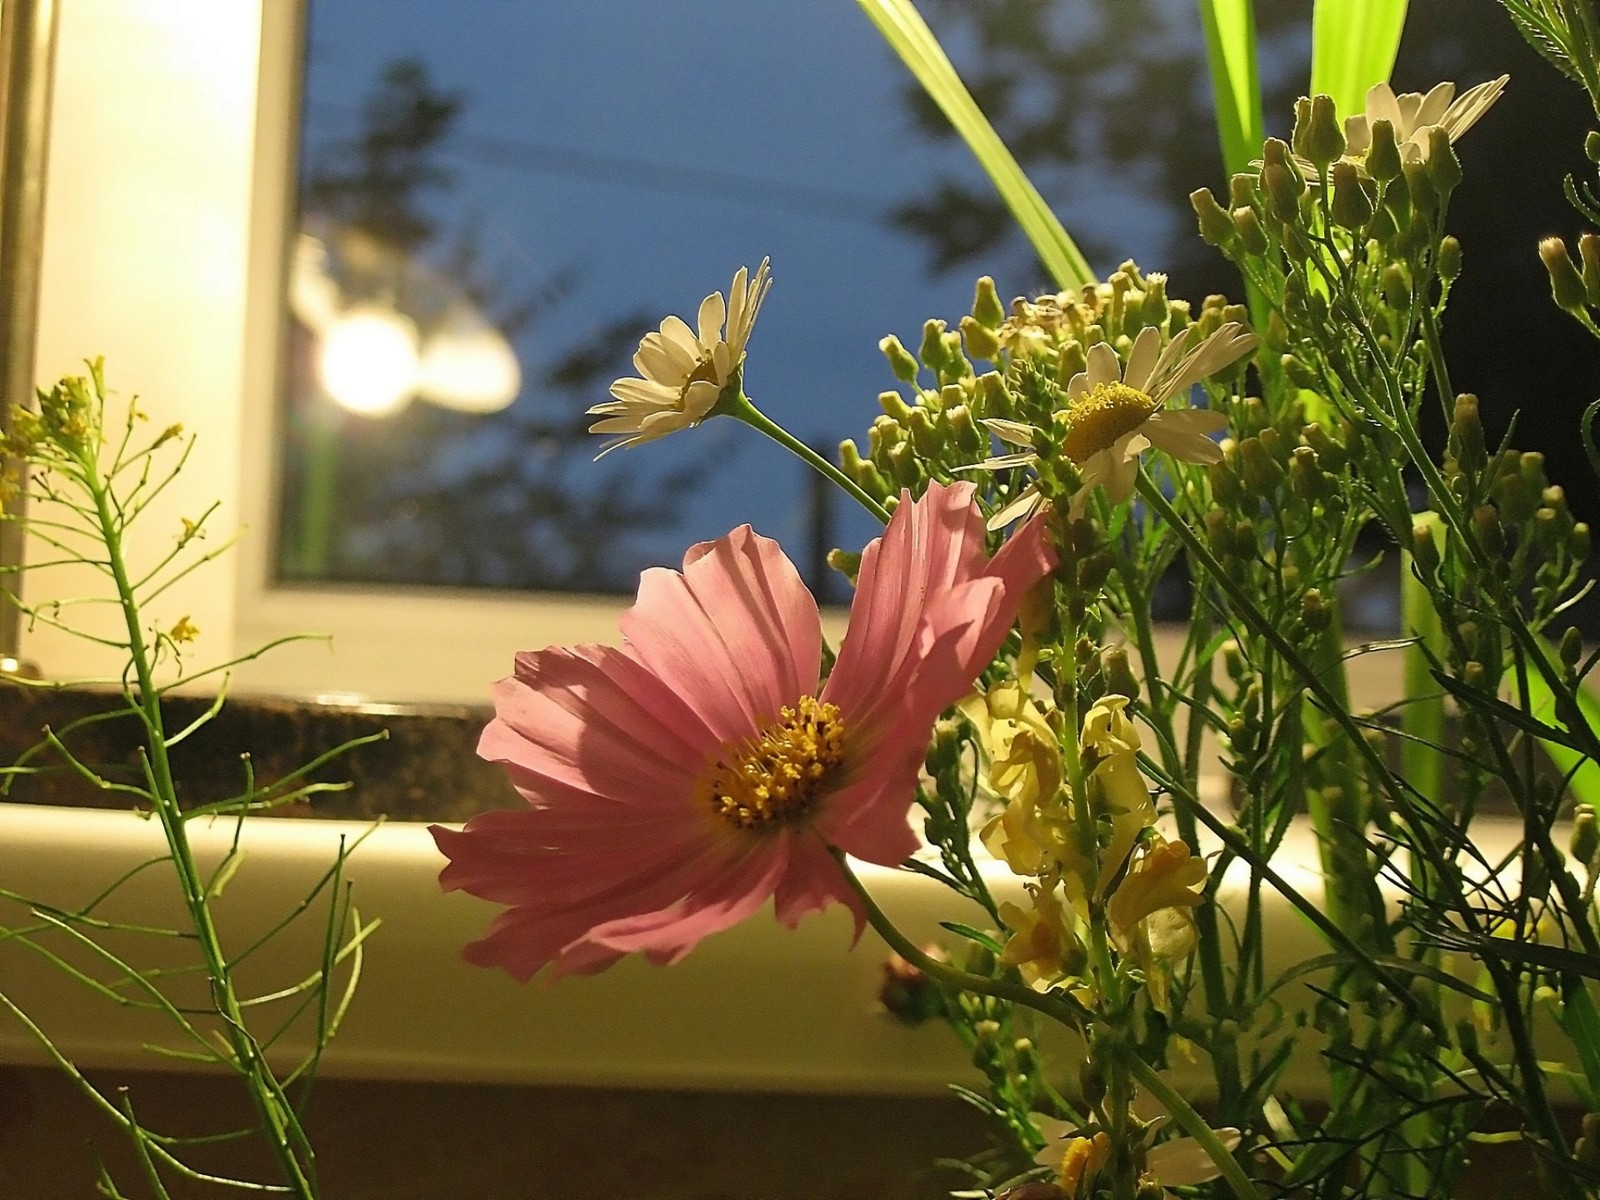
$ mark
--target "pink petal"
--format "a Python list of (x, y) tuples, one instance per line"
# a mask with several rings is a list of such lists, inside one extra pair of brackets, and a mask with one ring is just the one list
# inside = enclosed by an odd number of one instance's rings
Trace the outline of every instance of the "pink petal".
[(860, 900), (846, 881), (838, 864), (821, 838), (808, 831), (793, 834), (789, 850), (788, 868), (778, 885), (775, 895), (776, 917), (787, 927), (794, 928), (805, 915), (825, 908), (829, 901), (838, 901), (853, 913), (855, 925), (855, 939), (859, 939), (866, 922), (866, 914)]
[(620, 620), (631, 653), (692, 709), (721, 742), (744, 739), (775, 719), (783, 707), (815, 692), (820, 669), (821, 621), (814, 601), (778, 545), (743, 526), (723, 538), (692, 548), (680, 573), (658, 568), (643, 573), (637, 602)]
[(916, 642), (926, 606), (957, 584), (977, 577), (984, 567), (984, 533), (982, 516), (972, 501), (974, 485), (964, 482), (953, 485), (931, 484), (924, 496), (913, 502), (903, 498), (882, 538), (872, 541), (864, 552), (847, 633), (822, 697), (840, 706), (848, 728), (872, 722), (874, 713), (897, 704), (915, 660)]

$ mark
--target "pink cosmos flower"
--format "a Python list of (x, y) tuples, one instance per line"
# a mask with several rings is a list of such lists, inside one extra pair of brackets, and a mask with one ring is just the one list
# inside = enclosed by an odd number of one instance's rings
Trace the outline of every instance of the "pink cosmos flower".
[(1032, 521), (989, 560), (972, 484), (932, 485), (920, 500), (903, 499), (884, 534), (864, 551), (847, 635), (825, 684), (821, 682), (822, 635), (816, 603), (777, 544), (744, 527), (688, 551), (681, 572), (656, 567), (643, 573), (636, 604), (621, 618), (622, 648), (587, 645), (519, 654), (513, 676), (495, 685), (496, 716), (481, 737), (479, 755), (503, 765), (529, 808), (479, 814), (461, 830), (431, 827), (446, 858), (440, 885), (509, 906), (463, 955), (478, 965), (498, 965), (523, 982), (553, 963), (551, 976), (597, 972), (635, 951), (660, 964), (678, 961), (706, 936), (736, 924), (774, 896), (777, 917), (789, 926), (835, 899), (854, 910), (859, 937), (865, 916), (827, 847), (833, 846), (867, 862), (896, 866), (920, 845), (907, 817), (933, 723), (993, 658), (1027, 590), (1055, 565), (1042, 520)]

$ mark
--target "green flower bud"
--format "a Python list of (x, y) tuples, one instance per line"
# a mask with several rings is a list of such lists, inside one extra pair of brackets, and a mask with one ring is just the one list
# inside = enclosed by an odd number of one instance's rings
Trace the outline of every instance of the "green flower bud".
[(1144, 294), (1138, 315), (1143, 325), (1158, 327), (1165, 323), (1169, 314), (1169, 303), (1166, 293), (1166, 284), (1167, 278), (1164, 274), (1154, 273), (1146, 277)]
[(1109, 692), (1127, 697), (1130, 701), (1137, 700), (1140, 694), (1138, 682), (1131, 668), (1126, 649), (1120, 645), (1106, 648), (1101, 657), (1101, 671)]
[(961, 319), (960, 326), (966, 353), (970, 358), (987, 361), (994, 361), (999, 357), (1000, 343), (994, 332), (972, 316), (966, 316)]
[(847, 578), (850, 582), (854, 586), (859, 575), (861, 556), (860, 552), (851, 552), (836, 548), (828, 552), (826, 558), (829, 567)]
[(1492, 557), (1500, 557), (1505, 551), (1505, 537), (1497, 509), (1492, 504), (1482, 504), (1475, 508), (1472, 515), (1471, 522), (1474, 534), (1486, 553)]
[(1600, 132), (1591, 131), (1585, 136), (1584, 149), (1586, 156), (1591, 162), (1600, 164)]
[(938, 372), (942, 381), (952, 381), (967, 377), (971, 377), (974, 373), (963, 353), (961, 333), (952, 331), (944, 334), (941, 339), (943, 343), (943, 360)]
[(1105, 551), (1098, 551), (1077, 560), (1075, 580), (1078, 590), (1084, 593), (1096, 592), (1103, 587), (1115, 565), (1115, 560), (1111, 554)]
[(919, 456), (930, 460), (937, 459), (944, 448), (944, 439), (936, 428), (927, 410), (921, 407), (911, 410), (908, 424), (911, 438), (911, 442)]
[(1330, 211), (1334, 223), (1349, 230), (1362, 230), (1373, 217), (1376, 189), (1370, 195), (1367, 189), (1372, 185), (1362, 178), (1354, 165), (1341, 159), (1332, 168), (1333, 195)]
[(1263, 166), (1261, 175), (1262, 185), (1267, 197), (1269, 213), (1281, 222), (1294, 223), (1299, 219), (1299, 199), (1305, 190), (1304, 182), (1289, 164), (1278, 162), (1268, 162)]
[(1251, 494), (1262, 496), (1270, 495), (1283, 480), (1284, 470), (1263, 444), (1259, 437), (1245, 438), (1240, 444), (1242, 467), (1241, 475), (1246, 488)]
[(998, 330), (1005, 318), (1005, 309), (998, 295), (994, 280), (988, 276), (982, 276), (976, 282), (972, 315), (981, 325), (990, 330)]
[(931, 319), (925, 322), (922, 341), (918, 354), (921, 363), (929, 369), (937, 373), (942, 372), (947, 360), (947, 350), (943, 335), (947, 325), (943, 320)]
[(1245, 251), (1252, 255), (1264, 255), (1268, 248), (1268, 242), (1256, 211), (1248, 207), (1237, 207), (1232, 210), (1231, 217), (1237, 234)]
[(1204, 513), (1203, 520), (1208, 548), (1216, 558), (1225, 559), (1232, 555), (1233, 549), (1228, 514), (1220, 508), (1214, 508)]
[(1315, 634), (1327, 629), (1331, 621), (1332, 613), (1319, 588), (1310, 588), (1302, 595), (1300, 617), (1307, 630)]
[(914, 382), (919, 372), (918, 361), (913, 357), (896, 336), (888, 335), (879, 341), (879, 348), (888, 360), (891, 370), (897, 378), (905, 382)]
[(1430, 179), (1441, 198), (1447, 199), (1464, 177), (1461, 165), (1448, 133), (1443, 127), (1435, 125), (1428, 129), (1428, 148), (1426, 160)]
[(970, 459), (986, 452), (988, 445), (986, 433), (976, 423), (968, 406), (963, 403), (946, 409), (944, 416), (960, 451)]
[(1569, 551), (1575, 562), (1580, 563), (1588, 558), (1590, 550), (1591, 535), (1589, 526), (1584, 522), (1575, 522), (1569, 534)]
[(1233, 242), (1237, 235), (1232, 221), (1208, 188), (1200, 188), (1191, 193), (1189, 198), (1198, 220), (1200, 236), (1206, 244), (1214, 247), (1225, 248)]
[(1580, 235), (1578, 242), (1582, 267), (1581, 272), (1587, 303), (1592, 306), (1600, 307), (1600, 236), (1592, 232), (1586, 232)]
[(1320, 386), (1320, 380), (1307, 364), (1293, 354), (1284, 354), (1280, 361), (1286, 377), (1298, 388), (1315, 392)]
[(1477, 396), (1469, 393), (1464, 393), (1456, 397), (1449, 436), (1449, 452), (1463, 470), (1471, 473), (1481, 469), (1485, 462), (1484, 432), (1479, 416)]
[(1397, 171), (1395, 177), (1386, 183), (1382, 192), (1382, 206), (1392, 217), (1398, 230), (1408, 228), (1412, 212), (1411, 193), (1404, 171)]
[(1012, 398), (1003, 378), (998, 372), (990, 371), (976, 378), (973, 394), (969, 401), (977, 417), (1008, 417), (1014, 410)]
[(910, 441), (902, 441), (892, 447), (888, 452), (890, 473), (900, 487), (910, 489), (914, 492), (926, 476), (916, 454), (916, 448)]
[(884, 413), (898, 424), (903, 426), (908, 424), (913, 410), (905, 401), (897, 391), (884, 391), (879, 394), (878, 401)]
[(1387, 184), (1402, 174), (1403, 164), (1391, 122), (1385, 118), (1370, 122), (1370, 142), (1364, 161), (1364, 165), (1369, 176), (1382, 184)]
[(1087, 369), (1086, 349), (1079, 341), (1071, 340), (1062, 344), (1058, 352), (1057, 376), (1060, 383), (1064, 386), (1077, 374)]
[(1320, 94), (1311, 98), (1309, 126), (1304, 142), (1305, 147), (1304, 158), (1319, 166), (1325, 167), (1340, 159), (1346, 150), (1347, 142), (1331, 96)]
[(1332, 483), (1317, 463), (1315, 451), (1306, 445), (1295, 448), (1291, 455), (1289, 472), (1291, 487), (1296, 495), (1309, 502), (1321, 499), (1332, 490)]
[(936, 412), (943, 412), (952, 407), (965, 403), (967, 396), (967, 388), (959, 384), (948, 384), (940, 389), (936, 403), (929, 404), (930, 408)]
[(1570, 626), (1565, 630), (1559, 645), (1559, 653), (1562, 663), (1570, 670), (1576, 668), (1582, 657), (1584, 648), (1581, 632), (1574, 626)]
[(1345, 446), (1333, 438), (1320, 423), (1313, 422), (1306, 425), (1301, 434), (1302, 441), (1316, 452), (1318, 462), (1326, 469), (1337, 470), (1343, 467), (1348, 460), (1348, 453)]
[(1400, 310), (1408, 309), (1411, 301), (1412, 293), (1409, 273), (1401, 263), (1391, 263), (1383, 269), (1380, 286), (1385, 301), (1390, 307)]
[(1255, 206), (1255, 187), (1258, 177), (1247, 173), (1238, 173), (1230, 177), (1230, 208), (1234, 209)]
[(1570, 314), (1581, 317), (1586, 316), (1588, 295), (1583, 278), (1573, 263), (1563, 239), (1549, 236), (1539, 242), (1539, 254), (1551, 279), (1552, 296), (1557, 306)]
[(1305, 142), (1309, 132), (1311, 109), (1310, 97), (1302, 96), (1296, 99), (1294, 106), (1295, 117), (1293, 122), (1290, 143), (1295, 155), (1309, 160), (1310, 156)]
[(1403, 162), (1403, 172), (1410, 198), (1413, 214), (1426, 216), (1430, 219), (1436, 215), (1440, 202), (1440, 197), (1426, 162), (1414, 159)]
[(1462, 260), (1462, 250), (1460, 240), (1448, 234), (1440, 242), (1437, 253), (1436, 266), (1441, 281), (1448, 286), (1460, 275)]
[(1245, 494), (1238, 477), (1225, 461), (1219, 461), (1211, 464), (1207, 469), (1208, 476), (1213, 496), (1221, 504), (1231, 507), (1236, 507), (1244, 500)]
[(1433, 523), (1428, 521), (1420, 521), (1413, 526), (1411, 552), (1414, 569), (1422, 581), (1426, 583), (1436, 577), (1440, 567), (1440, 558)]

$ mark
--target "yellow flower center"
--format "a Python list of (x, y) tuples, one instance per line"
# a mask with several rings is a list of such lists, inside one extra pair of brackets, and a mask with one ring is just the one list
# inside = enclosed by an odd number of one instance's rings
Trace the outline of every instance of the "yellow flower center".
[(1157, 405), (1146, 393), (1120, 382), (1099, 383), (1071, 401), (1063, 411), (1067, 432), (1061, 447), (1067, 458), (1080, 465), (1094, 454), (1110, 448), (1120, 437), (1137, 429), (1155, 412)]
[(804, 819), (835, 776), (844, 759), (844, 728), (837, 706), (806, 696), (792, 708), (783, 708), (777, 721), (746, 741), (726, 743), (710, 757), (707, 769), (697, 784), (697, 794), (714, 813), (739, 830), (762, 830)]

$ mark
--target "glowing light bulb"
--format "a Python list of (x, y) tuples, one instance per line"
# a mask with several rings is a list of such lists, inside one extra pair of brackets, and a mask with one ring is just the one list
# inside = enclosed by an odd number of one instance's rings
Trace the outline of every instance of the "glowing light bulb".
[(456, 410), (484, 414), (500, 411), (512, 403), (520, 391), (522, 379), (519, 362), (503, 335), (471, 311), (459, 310), (423, 344), (418, 389), (422, 399)]
[(360, 305), (345, 311), (324, 332), (317, 358), (317, 370), (322, 387), (335, 402), (350, 412), (371, 417), (387, 415), (405, 406), (416, 390), (420, 371), (419, 340), (415, 323), (392, 309), (381, 305)]

